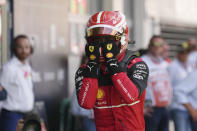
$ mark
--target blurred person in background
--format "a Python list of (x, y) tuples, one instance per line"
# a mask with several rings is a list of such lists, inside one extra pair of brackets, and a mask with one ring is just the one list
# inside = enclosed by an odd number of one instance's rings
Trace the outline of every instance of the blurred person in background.
[[(96, 131), (96, 129), (94, 121), (94, 116), (93, 109), (89, 110), (85, 109), (80, 107), (77, 100), (76, 91), (72, 97), (71, 102), (72, 100), (71, 106), (71, 110), (73, 115), (77, 117), (79, 117), (80, 121), (82, 118), (82, 130), (85, 131)], [(86, 65), (88, 61), (88, 57), (85, 55), (83, 55), (81, 60), (81, 64), (79, 65), (84, 66), (85, 66), (85, 63)]]
[(22, 131), (22, 130), (24, 126), (24, 120), (23, 119), (19, 119), (17, 123), (16, 130), (17, 131)]
[(168, 131), (169, 117), (169, 115), (167, 107), (169, 106), (171, 99), (171, 89), (169, 77), (167, 70), (166, 62), (165, 61), (161, 55), (163, 50), (163, 46), (165, 43), (164, 39), (160, 36), (158, 35), (154, 35), (150, 40), (148, 47), (148, 53), (145, 55), (141, 57), (147, 64), (149, 68), (150, 73), (149, 75), (147, 91), (145, 105), (145, 110), (144, 115), (145, 117), (146, 131)]
[(23, 119), (19, 119), (16, 127), (16, 131), (47, 131), (46, 127), (44, 122), (40, 116), (39, 113), (33, 112), (34, 111), (30, 112), (29, 112), (24, 115)]
[(75, 80), (77, 96), (78, 100), (80, 106), (87, 109), (94, 109), (95, 122), (97, 131), (112, 131), (116, 130), (118, 131), (122, 130), (135, 131), (145, 131), (145, 126), (143, 112), (145, 96), (145, 89), (147, 86), (147, 82), (149, 71), (147, 66), (141, 59), (134, 56), (132, 51), (127, 50), (128, 38), (128, 28), (126, 23), (126, 19), (124, 15), (118, 11), (101, 11), (91, 16), (87, 24), (86, 33), (86, 38), (87, 42), (85, 50), (86, 54), (88, 58), (88, 63), (84, 67), (80, 67), (77, 71)]
[(191, 53), (189, 55), (188, 62), (187, 62), (190, 67), (191, 65), (192, 69), (193, 70), (197, 68), (197, 40), (193, 38), (190, 38), (188, 41), (188, 43), (190, 47), (190, 51)]
[(13, 54), (13, 57), (3, 66), (0, 78), (0, 82), (7, 92), (7, 98), (4, 102), (3, 100), (2, 110), (0, 118), (0, 130), (3, 131), (15, 131), (16, 129), (17, 121), (22, 118), (23, 118), (24, 114), (25, 113), (30, 111), (33, 109), (34, 101), (33, 87), (31, 75), (32, 70), (29, 64), (28, 59), (28, 58), (31, 54), (33, 50), (32, 50), (28, 37), (25, 35), (20, 35), (16, 37), (15, 37), (12, 45), (11, 46), (11, 50)]
[[(184, 41), (181, 45), (177, 55), (177, 58), (172, 62), (168, 68), (171, 84), (173, 90), (173, 94), (176, 93), (176, 89), (175, 88), (180, 82), (184, 80), (191, 71), (191, 68), (188, 66), (187, 61), (189, 53), (189, 44), (185, 42)], [(175, 124), (175, 131), (189, 131), (190, 129), (190, 118), (188, 110), (180, 103), (176, 101), (182, 96), (177, 97), (177, 95), (173, 95), (172, 102), (170, 106), (171, 114), (171, 116)]]
[(169, 47), (168, 43), (164, 43), (162, 47), (163, 47), (163, 51), (162, 51), (161, 55), (163, 58), (165, 62), (166, 60), (167, 66), (171, 63), (171, 58), (170, 60), (169, 55), (170, 45)]
[[(193, 131), (197, 131), (197, 79), (196, 81), (197, 75), (197, 69), (195, 69), (184, 79), (174, 87), (174, 96), (177, 103), (182, 104), (189, 113), (190, 117), (190, 122), (192, 130)], [(179, 114), (179, 119), (182, 119), (180, 115)], [(189, 130), (185, 130), (183, 131), (187, 131)]]

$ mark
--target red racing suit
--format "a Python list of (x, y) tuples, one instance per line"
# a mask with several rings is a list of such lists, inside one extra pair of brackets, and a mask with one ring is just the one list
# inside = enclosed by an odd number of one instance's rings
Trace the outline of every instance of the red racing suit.
[[(75, 79), (75, 83), (77, 92), (78, 102), (81, 107), (88, 109), (94, 109), (95, 121), (97, 131), (144, 131), (145, 129), (144, 115), (143, 113), (145, 97), (145, 89), (147, 85), (147, 81), (149, 72), (147, 65), (139, 58), (132, 56), (128, 58), (128, 53), (127, 53), (119, 60), (118, 60), (124, 71), (111, 76), (109, 74), (105, 66), (105, 65), (100, 66), (100, 73), (99, 78), (90, 78), (84, 77), (85, 70), (86, 66), (81, 66), (76, 73)], [(127, 59), (126, 64), (121, 63)]]

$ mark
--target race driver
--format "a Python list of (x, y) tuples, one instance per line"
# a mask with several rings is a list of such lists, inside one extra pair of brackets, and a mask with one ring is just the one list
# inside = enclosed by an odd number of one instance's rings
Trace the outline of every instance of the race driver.
[(145, 96), (145, 89), (147, 85), (147, 81), (149, 72), (147, 65), (139, 58), (135, 57), (131, 51), (127, 50), (128, 38), (128, 29), (124, 15), (118, 11), (101, 11), (91, 16), (87, 24), (86, 33), (86, 39), (87, 43), (85, 49), (86, 54), (89, 59), (88, 63), (85, 65), (83, 65), (77, 70), (75, 78), (75, 82), (77, 93), (78, 102), (81, 107), (88, 109), (94, 109), (95, 121), (97, 131), (144, 131), (145, 129), (144, 117), (143, 112)]

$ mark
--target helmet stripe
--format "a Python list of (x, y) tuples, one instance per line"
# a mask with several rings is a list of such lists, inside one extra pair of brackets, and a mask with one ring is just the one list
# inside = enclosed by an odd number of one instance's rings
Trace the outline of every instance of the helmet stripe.
[(125, 16), (120, 12), (118, 13), (122, 16), (122, 20), (115, 26), (117, 27), (121, 26), (125, 23), (126, 25)]
[(97, 17), (97, 23), (100, 23), (100, 21), (103, 11), (99, 12), (99, 13)]

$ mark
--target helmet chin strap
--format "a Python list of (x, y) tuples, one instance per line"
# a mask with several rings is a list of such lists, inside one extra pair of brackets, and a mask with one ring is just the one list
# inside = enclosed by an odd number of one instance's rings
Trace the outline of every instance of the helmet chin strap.
[(122, 35), (120, 42), (121, 42), (121, 45), (125, 45), (126, 43), (126, 39), (125, 35)]
[[(128, 44), (128, 40), (127, 42), (125, 34), (123, 34), (120, 40), (120, 42), (122, 46), (126, 46)], [(126, 50), (120, 49), (120, 53), (121, 53)]]

